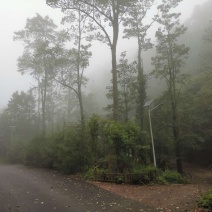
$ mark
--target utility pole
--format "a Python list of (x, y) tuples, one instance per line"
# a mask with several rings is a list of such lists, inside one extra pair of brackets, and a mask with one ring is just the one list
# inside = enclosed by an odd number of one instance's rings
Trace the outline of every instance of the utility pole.
[(163, 104), (160, 104), (151, 109), (150, 110), (150, 106), (153, 101), (154, 100), (149, 100), (151, 101), (147, 101), (144, 106), (144, 107), (148, 107), (149, 122), (150, 128), (151, 141), (152, 145), (152, 150), (153, 156), (154, 166), (157, 167), (156, 161), (155, 150), (154, 145), (154, 141), (152, 129), (151, 116), (151, 111), (155, 110), (157, 108)]

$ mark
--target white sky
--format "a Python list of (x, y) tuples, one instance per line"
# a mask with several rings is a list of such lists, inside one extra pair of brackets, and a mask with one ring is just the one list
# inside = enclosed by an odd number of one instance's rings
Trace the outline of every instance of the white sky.
[[(43, 16), (49, 15), (49, 17), (53, 19), (58, 26), (63, 15), (59, 9), (53, 9), (49, 7), (45, 4), (45, 0), (0, 0), (0, 108), (5, 107), (13, 92), (17, 90), (21, 91), (22, 90), (27, 91), (31, 85), (31, 77), (23, 75), (17, 72), (17, 58), (23, 54), (23, 48), (21, 42), (13, 41), (13, 36), (15, 31), (23, 30), (27, 18), (32, 18), (38, 13)], [(202, 4), (208, 0), (185, 0), (180, 4), (179, 9), (182, 14), (183, 21), (190, 16), (195, 5), (198, 4)], [(101, 63), (98, 58), (98, 64), (102, 64)], [(93, 54), (94, 58), (97, 54)], [(104, 60), (106, 58), (101, 58)], [(110, 55), (107, 56), (110, 57)], [(95, 58), (92, 59), (95, 60)], [(110, 60), (110, 58), (107, 59)]]

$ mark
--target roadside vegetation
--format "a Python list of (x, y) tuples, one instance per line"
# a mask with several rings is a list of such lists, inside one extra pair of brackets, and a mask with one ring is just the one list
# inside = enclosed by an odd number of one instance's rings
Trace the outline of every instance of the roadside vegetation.
[(212, 189), (209, 189), (209, 190), (201, 194), (201, 196), (198, 202), (199, 206), (203, 208), (207, 208), (210, 212), (212, 209)]

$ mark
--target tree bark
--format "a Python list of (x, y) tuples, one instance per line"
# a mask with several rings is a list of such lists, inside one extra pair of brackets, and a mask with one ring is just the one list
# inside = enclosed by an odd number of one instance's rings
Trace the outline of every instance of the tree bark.
[(47, 84), (48, 80), (47, 71), (46, 62), (44, 59), (44, 79), (42, 83), (42, 90), (41, 88), (42, 94), (42, 135), (45, 136), (46, 134), (46, 104), (47, 88)]
[(177, 106), (176, 85), (176, 78), (175, 74), (176, 70), (175, 70), (173, 54), (172, 49), (172, 45), (170, 41), (169, 34), (168, 35), (168, 42), (169, 46), (168, 57), (170, 56), (170, 59), (168, 59), (170, 80), (169, 84), (170, 88), (169, 87), (171, 98), (172, 117), (173, 127), (173, 134), (174, 138), (175, 150), (176, 161), (177, 171), (182, 174), (183, 172), (182, 160), (181, 153), (182, 149), (181, 148), (180, 137), (179, 132), (180, 134), (179, 127), (178, 119)]
[(145, 79), (143, 69), (141, 55), (141, 45), (138, 37), (138, 63), (137, 67), (138, 71), (138, 105), (137, 114), (138, 118), (141, 128), (142, 129), (143, 129), (144, 123), (144, 107), (146, 95), (145, 88)]
[(114, 18), (112, 23), (113, 25), (113, 44), (111, 45), (112, 63), (112, 75), (113, 93), (113, 117), (116, 122), (119, 118), (119, 102), (118, 93), (117, 76), (117, 67), (116, 54), (117, 46), (119, 31), (119, 25), (118, 21), (119, 11), (119, 3), (115, 6), (114, 0), (113, 2), (113, 16)]

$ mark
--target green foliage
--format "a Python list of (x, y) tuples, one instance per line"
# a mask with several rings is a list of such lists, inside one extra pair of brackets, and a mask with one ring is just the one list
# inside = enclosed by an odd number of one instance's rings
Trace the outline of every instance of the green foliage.
[(81, 136), (79, 136), (81, 129), (79, 126), (73, 126), (73, 127), (69, 129), (65, 132), (60, 137), (55, 139), (55, 146), (54, 155), (56, 158), (54, 162), (54, 167), (55, 167), (64, 173), (68, 174), (75, 173), (82, 171), (83, 171), (86, 166), (90, 164), (90, 160), (91, 158), (89, 154), (89, 149), (85, 143), (83, 143)]
[(98, 155), (98, 147), (99, 147), (98, 143), (99, 139), (98, 141), (98, 137), (100, 134), (100, 129), (101, 131), (100, 126), (101, 122), (100, 118), (96, 115), (93, 115), (88, 122), (88, 130), (90, 137), (90, 142), (91, 150), (93, 154), (94, 158), (94, 160), (96, 160)]
[(47, 140), (42, 136), (38, 136), (34, 138), (26, 145), (25, 161), (24, 159), (26, 165), (36, 166), (40, 167), (44, 167), (44, 162), (45, 148), (46, 142)]
[(36, 104), (35, 99), (31, 91), (29, 91), (26, 93), (22, 91), (20, 93), (17, 91), (12, 94), (12, 96), (10, 100), (9, 100), (7, 108), (3, 111), (2, 118), (3, 118), (2, 122), (4, 122), (4, 127), (9, 128), (14, 125), (13, 133), (17, 136), (25, 140), (28, 139), (32, 138), (35, 134), (36, 129), (37, 125), (37, 115), (35, 111), (35, 106)]
[(56, 30), (57, 26), (52, 22), (54, 21), (47, 16), (43, 17), (37, 13), (36, 16), (30, 19), (27, 19), (24, 29), (19, 31), (15, 32), (14, 40), (22, 41), (24, 45), (24, 51), (21, 57), (18, 58), (18, 71), (23, 74), (30, 73), (37, 82), (38, 89), (38, 96), (42, 99), (41, 103), (38, 103), (39, 107), (40, 107), (38, 113), (42, 114), (39, 117), (42, 124), (40, 128), (42, 131), (43, 137), (46, 133), (46, 129), (47, 121), (47, 112), (51, 113), (49, 112), (47, 105), (48, 103), (52, 105), (53, 85), (52, 77), (51, 72), (55, 67), (58, 60), (59, 54), (63, 44), (64, 39), (60, 39), (59, 33)]
[(135, 184), (147, 184), (156, 182), (156, 181), (160, 175), (161, 174), (161, 170), (154, 166), (144, 166), (140, 167), (134, 168), (133, 173), (134, 175), (132, 183)]
[[(136, 67), (137, 63), (135, 61), (131, 63), (129, 63), (127, 58), (126, 57), (126, 52), (121, 52), (121, 57), (119, 61), (120, 62), (117, 66), (117, 83), (119, 91), (119, 120), (123, 121), (126, 123), (130, 120), (132, 119), (134, 112), (135, 114), (134, 108), (136, 103), (137, 87), (137, 71)], [(112, 99), (113, 98), (112, 87), (110, 87), (109, 91), (106, 95), (108, 99)], [(112, 109), (113, 108), (112, 104), (109, 104), (105, 109), (108, 111)]]
[(212, 189), (210, 189), (206, 192), (202, 193), (198, 202), (198, 206), (204, 208), (208, 208), (206, 209), (212, 210)]
[(106, 169), (108, 168), (115, 171), (123, 172), (127, 170), (131, 170), (135, 163), (142, 163), (146, 164), (150, 156), (148, 135), (145, 131), (141, 132), (140, 127), (136, 123), (132, 122), (123, 123), (105, 120), (100, 118), (95, 115), (88, 121), (89, 142), (89, 146), (91, 147), (93, 161), (96, 161), (100, 167)]
[[(88, 123), (88, 127), (89, 137), (85, 133), (85, 137), (90, 138), (86, 141), (82, 143), (82, 136), (79, 136), (81, 132), (81, 127), (77, 125), (73, 125), (62, 132), (55, 133), (51, 136), (42, 137), (36, 137), (29, 142), (26, 146), (26, 150), (24, 159), (26, 164), (31, 165), (44, 167), (53, 168), (60, 170), (60, 171), (68, 174), (83, 171), (85, 167), (90, 165), (97, 161), (102, 167), (107, 168), (116, 169), (118, 164), (118, 168), (123, 169), (125, 168), (121, 167), (128, 163), (127, 158), (129, 158), (126, 152), (127, 138), (124, 132), (124, 126), (116, 123), (103, 121), (94, 115)], [(133, 136), (131, 139), (133, 140)]]
[(120, 175), (121, 176), (116, 176), (115, 181), (115, 183), (120, 184), (124, 183), (124, 177)]
[(27, 144), (26, 148), (25, 159), (25, 164), (30, 165), (36, 166), (56, 169), (66, 174), (76, 173), (84, 170), (84, 166), (90, 165), (90, 161), (89, 148), (86, 148), (84, 143), (82, 145), (81, 138), (79, 135), (80, 127), (76, 126), (71, 128), (64, 132), (59, 132), (52, 136), (46, 137), (37, 137)]
[(52, 63), (51, 65), (55, 44), (56, 46), (56, 33), (55, 29), (58, 27), (52, 22), (54, 21), (47, 16), (43, 18), (41, 15), (37, 14), (36, 17), (30, 18), (32, 19), (27, 19), (27, 21), (24, 29), (19, 31), (15, 32), (14, 40), (18, 40), (23, 41), (25, 48), (22, 56), (18, 60), (18, 64), (19, 70), (23, 74), (27, 72), (35, 76), (36, 80), (38, 76), (44, 79), (44, 75), (48, 74), (46, 69), (52, 67)]
[(147, 41), (148, 43), (149, 39), (146, 39), (145, 40), (147, 31), (151, 25), (151, 23), (145, 25), (146, 14), (148, 10), (150, 10), (153, 5), (155, 0), (146, 0), (142, 1), (136, 1), (136, 6), (128, 8), (128, 17), (124, 17), (124, 22), (125, 30), (124, 28), (125, 37), (128, 38), (132, 37), (136, 37), (143, 48), (143, 50)]
[(96, 180), (97, 177), (104, 178), (106, 174), (111, 173), (111, 170), (97, 167), (91, 166), (93, 167), (89, 167), (85, 173), (84, 176), (86, 179), (92, 180)]
[(183, 93), (182, 99), (183, 103), (180, 108), (181, 119), (184, 127), (182, 128), (181, 135), (183, 143), (185, 159), (189, 161), (195, 162), (201, 165), (210, 165), (212, 162), (211, 158), (211, 154), (212, 124), (212, 112), (210, 105), (212, 105), (211, 94), (212, 96), (212, 90), (211, 86), (212, 80), (212, 72), (204, 72), (192, 78), (190, 82), (187, 86)]
[(95, 178), (94, 174), (95, 176), (94, 172), (94, 168), (93, 167), (89, 167), (88, 169), (83, 176), (84, 176), (85, 179), (91, 180), (95, 180)]
[(7, 153), (6, 158), (8, 162), (16, 164), (23, 163), (24, 160), (25, 146), (24, 142), (22, 140), (14, 138), (10, 141), (8, 146), (7, 147)]
[(110, 122), (105, 126), (104, 131), (105, 129), (105, 135), (110, 144), (113, 151), (112, 154), (116, 156), (117, 158), (116, 164), (119, 171), (122, 172), (126, 169), (130, 169), (133, 162), (134, 161), (142, 161), (144, 156), (148, 156), (148, 149), (144, 148), (147, 146), (147, 137), (145, 132), (140, 132), (140, 129), (138, 125), (132, 122), (124, 123), (123, 124), (119, 122)]
[(161, 174), (158, 179), (158, 182), (164, 184), (182, 184), (187, 183), (187, 181), (185, 177), (179, 173), (175, 171), (171, 170), (167, 170)]
[(182, 173), (182, 147), (180, 139), (180, 126), (178, 110), (179, 105), (180, 101), (181, 88), (185, 83), (187, 79), (187, 74), (183, 73), (182, 69), (188, 56), (189, 48), (184, 45), (186, 44), (180, 44), (178, 41), (180, 37), (186, 32), (187, 28), (180, 24), (179, 18), (181, 14), (179, 13), (173, 13), (172, 9), (178, 5), (181, 0), (173, 1), (164, 0), (162, 4), (158, 8), (161, 14), (161, 16), (157, 20), (157, 22), (162, 25), (160, 26), (155, 34), (158, 42), (156, 48), (157, 55), (151, 59), (154, 66), (154, 70), (150, 73), (157, 78), (161, 78), (166, 80), (167, 86), (167, 95), (171, 109), (171, 115), (172, 119), (170, 125), (172, 126), (173, 134), (173, 138), (175, 149), (175, 154), (178, 172)]

